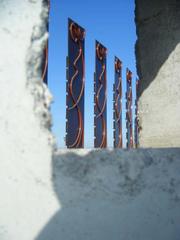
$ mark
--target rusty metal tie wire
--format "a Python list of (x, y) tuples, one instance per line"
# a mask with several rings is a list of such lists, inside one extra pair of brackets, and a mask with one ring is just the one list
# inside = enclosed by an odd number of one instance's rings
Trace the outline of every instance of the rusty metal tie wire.
[(66, 84), (67, 91), (66, 106), (67, 104), (66, 111), (66, 144), (68, 148), (84, 148), (84, 98), (85, 76), (84, 50), (85, 30), (76, 23), (69, 18), (68, 31), (68, 47), (67, 70), (67, 86)]
[[(85, 78), (85, 62), (84, 58), (85, 34), (85, 30), (79, 25), (72, 20), (68, 18), (68, 53), (66, 71), (66, 144), (67, 148), (84, 148), (84, 100)], [(107, 148), (107, 71), (106, 73), (107, 65), (107, 48), (103, 46), (100, 42), (96, 41), (95, 44), (95, 62), (94, 85), (94, 148)], [(113, 117), (114, 125), (113, 129), (114, 135), (114, 148), (123, 148), (122, 119), (122, 63), (119, 58), (115, 57), (114, 64), (114, 77), (113, 94), (114, 98), (113, 111)], [(126, 91), (126, 124), (127, 132), (126, 136), (127, 140), (127, 148), (133, 148), (132, 106), (132, 73), (127, 67), (126, 72), (126, 83), (127, 87)], [(42, 64), (42, 79), (47, 85), (48, 81), (48, 40), (44, 50), (44, 56)], [(138, 119), (138, 112), (137, 97), (136, 95), (135, 110), (134, 147), (138, 147), (139, 124)], [(45, 4), (47, 4), (50, 9), (50, 0), (43, 0)], [(136, 84), (136, 94), (138, 90), (139, 82), (137, 79)], [(49, 29), (49, 21), (47, 21), (47, 32)]]
[(113, 94), (113, 100), (114, 102), (113, 107), (114, 113), (113, 111), (114, 129), (114, 148), (122, 148), (123, 143), (122, 138), (122, 62), (116, 57), (115, 56), (114, 66), (115, 76), (115, 80), (113, 88), (114, 93)]
[(133, 138), (132, 121), (132, 73), (127, 67), (126, 74), (126, 82), (127, 86), (126, 99), (126, 119), (127, 135), (127, 148), (133, 148)]
[[(44, 49), (42, 63), (42, 79), (44, 83), (48, 84), (48, 41), (47, 39)], [(47, 32), (49, 32), (49, 20), (50, 4), (50, 0), (44, 0), (44, 4), (47, 4), (48, 8), (48, 19), (46, 25)]]
[(138, 110), (138, 96), (137, 92), (138, 94), (139, 84), (139, 79), (137, 79), (136, 82), (136, 93), (135, 108), (135, 119), (134, 134), (135, 134), (134, 138), (135, 144), (134, 144), (136, 149), (137, 147), (138, 149), (139, 143), (139, 129), (140, 131), (139, 127), (139, 123)]
[(95, 51), (96, 55), (95, 60), (95, 65), (94, 84), (94, 147), (97, 148), (106, 148), (107, 146), (107, 108), (106, 104), (107, 100), (107, 89), (106, 84), (107, 86), (106, 71), (106, 62), (107, 50), (102, 44), (97, 41), (96, 40), (95, 47)]

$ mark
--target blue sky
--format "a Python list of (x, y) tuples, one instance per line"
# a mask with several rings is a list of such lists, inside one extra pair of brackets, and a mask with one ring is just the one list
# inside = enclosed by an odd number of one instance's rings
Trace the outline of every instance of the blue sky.
[[(115, 55), (123, 61), (123, 92), (125, 97), (126, 82), (125, 81), (125, 72), (127, 66), (133, 73), (133, 97), (135, 97), (136, 63), (135, 65), (135, 52), (134, 47), (136, 39), (136, 32), (134, 20), (134, 0), (70, 0), (51, 0), (50, 21), (49, 57), (49, 71), (48, 75), (49, 79), (49, 87), (54, 99), (51, 109), (53, 117), (53, 132), (57, 140), (57, 143), (60, 148), (65, 148), (64, 136), (65, 138), (65, 121), (66, 99), (66, 67), (67, 45), (67, 32), (68, 16), (86, 29), (85, 57), (86, 69), (85, 104), (85, 147), (89, 148), (93, 147), (93, 83), (93, 76), (95, 64), (95, 49), (94, 51), (95, 40), (97, 40), (107, 47), (108, 51), (107, 66), (107, 92), (108, 96), (107, 109), (108, 145), (108, 147), (113, 147), (113, 91), (112, 91), (114, 79), (114, 66), (113, 64)], [(123, 97), (123, 128), (124, 136), (123, 141), (125, 146), (125, 100)]]

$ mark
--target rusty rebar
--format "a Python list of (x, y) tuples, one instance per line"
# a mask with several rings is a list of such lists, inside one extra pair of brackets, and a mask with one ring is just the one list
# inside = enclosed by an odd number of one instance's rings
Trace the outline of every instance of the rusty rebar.
[(68, 148), (84, 148), (84, 98), (85, 76), (84, 50), (85, 30), (76, 23), (69, 18), (68, 33), (68, 64), (67, 69), (68, 73), (67, 80), (67, 93), (66, 106), (67, 104), (66, 113), (66, 144)]
[[(42, 81), (47, 84), (48, 84), (48, 44), (49, 46), (48, 42), (48, 38), (47, 41), (46, 41), (43, 53), (42, 66)], [(50, 7), (50, 0), (44, 0), (43, 2), (48, 8), (48, 18), (46, 23), (46, 27), (48, 34), (49, 32), (49, 23)]]
[(139, 127), (139, 123), (138, 108), (138, 95), (139, 83), (139, 79), (137, 79), (136, 82), (136, 92), (135, 107), (135, 115), (134, 130), (134, 142), (135, 148), (138, 148), (139, 144), (139, 129), (140, 131)]
[(126, 82), (127, 86), (126, 99), (126, 119), (127, 135), (127, 148), (133, 148), (133, 138), (132, 121), (132, 73), (127, 67), (126, 74)]
[(113, 111), (114, 129), (114, 147), (117, 148), (122, 148), (123, 144), (122, 135), (122, 62), (116, 57), (115, 56), (114, 66), (115, 76), (115, 80), (113, 90), (113, 100), (114, 102), (113, 107)]
[(96, 42), (95, 46), (96, 48), (96, 52), (95, 50), (96, 55), (95, 60), (96, 61), (95, 65), (96, 71), (95, 70), (94, 87), (94, 147), (97, 148), (106, 148), (107, 146), (107, 120), (106, 111), (107, 105), (106, 107), (107, 97), (107, 89), (106, 84), (107, 86), (106, 67), (106, 62), (107, 50), (102, 44), (97, 41)]

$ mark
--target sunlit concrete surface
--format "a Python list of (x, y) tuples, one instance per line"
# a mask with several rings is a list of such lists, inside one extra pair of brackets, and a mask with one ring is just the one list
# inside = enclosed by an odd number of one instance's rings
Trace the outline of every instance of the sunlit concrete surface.
[[(47, 14), (47, 9), (42, 6), (42, 2), (38, 0), (0, 0), (0, 64), (0, 187), (1, 191), (0, 196), (0, 240), (18, 240), (33, 239), (43, 224), (45, 224), (48, 217), (53, 214), (55, 209), (59, 207), (51, 187), (51, 171), (52, 137), (49, 129), (51, 120), (48, 108), (52, 97), (46, 87), (42, 83), (39, 69), (41, 60), (42, 51), (47, 35), (45, 27)], [(48, 202), (53, 203), (47, 208)], [(40, 203), (45, 198), (46, 202)]]
[(180, 39), (180, 2), (173, 0), (154, 0), (150, 1), (142, 0), (136, 0), (136, 23), (138, 40), (136, 46), (137, 69), (140, 79), (139, 104), (139, 114), (141, 130), (140, 135), (140, 147), (180, 147), (180, 91)]
[(180, 149), (144, 149), (128, 151), (124, 150), (61, 150), (54, 152), (53, 138), (49, 129), (51, 124), (51, 117), (49, 111), (51, 96), (48, 90), (41, 80), (40, 65), (44, 46), (47, 36), (45, 27), (47, 18), (47, 7), (43, 6), (41, 1), (37, 0), (26, 1), (16, 0), (0, 0), (0, 42), (0, 138), (0, 240), (56, 240), (60, 239), (67, 240), (125, 240), (179, 240), (180, 232), (179, 224), (180, 220)]
[(51, 174), (43, 171), (44, 166), (41, 160), (35, 165), (39, 167), (39, 163), (42, 168), (41, 176), (37, 173), (33, 172), (33, 167), (24, 162), (17, 165), (18, 161), (16, 158), (16, 165), (12, 166), (10, 162), (6, 163), (6, 168), (1, 164), (1, 168), (8, 169), (6, 172), (7, 180), (1, 183), (1, 206), (0, 211), (1, 239), (20, 239), (53, 240), (62, 239), (73, 240), (77, 239), (84, 240), (97, 240), (102, 239), (125, 240), (162, 240), (179, 240), (180, 230), (179, 226), (180, 216), (180, 177), (179, 173), (180, 169), (180, 149), (145, 149), (126, 151), (128, 150), (114, 150), (60, 150), (54, 154), (51, 163), (51, 167), (47, 165)]

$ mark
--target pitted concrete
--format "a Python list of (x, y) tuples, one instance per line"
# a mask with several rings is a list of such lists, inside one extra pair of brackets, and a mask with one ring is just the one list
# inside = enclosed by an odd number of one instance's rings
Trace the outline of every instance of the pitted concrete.
[[(54, 207), (58, 205), (51, 189), (51, 163), (53, 140), (50, 130), (51, 119), (49, 109), (51, 100), (51, 96), (46, 86), (42, 84), (40, 69), (41, 58), (45, 41), (47, 37), (45, 26), (47, 18), (47, 7), (42, 5), (42, 1), (38, 0), (0, 0), (0, 13), (1, 17), (0, 26), (0, 50), (1, 54), (0, 61), (0, 160), (0, 187), (1, 191), (0, 210), (0, 240), (34, 239), (42, 225), (47, 221), (44, 215), (48, 216), (53, 214)], [(47, 209), (46, 204), (41, 203), (42, 198), (54, 203)]]
[(179, 80), (180, 71), (180, 2), (173, 0), (164, 0), (158, 1), (154, 0), (150, 1), (142, 0), (136, 0), (136, 23), (138, 40), (136, 46), (137, 68), (138, 74), (140, 78), (139, 105), (139, 114), (141, 130), (140, 135), (140, 147), (176, 147), (180, 146), (180, 78)]
[[(41, 81), (40, 64), (44, 45), (47, 35), (45, 28), (47, 17), (47, 7), (42, 5), (42, 1), (36, 0), (1, 0), (0, 9), (1, 16), (0, 27), (1, 42), (0, 47), (0, 152), (0, 187), (1, 191), (0, 204), (0, 240), (55, 240), (59, 239), (68, 240), (110, 240), (145, 240), (170, 240), (168, 239), (179, 240), (180, 232), (179, 228), (180, 216), (180, 163), (179, 159), (180, 149), (147, 149), (130, 151), (114, 150), (63, 150), (53, 153), (53, 139), (50, 131), (51, 119), (49, 111), (51, 96), (47, 88)], [(169, 101), (175, 105), (176, 101), (171, 97), (175, 87), (168, 88), (161, 78), (158, 84), (164, 86), (161, 91), (169, 91)], [(178, 55), (173, 52), (169, 59), (171, 68), (178, 61)], [(143, 104), (151, 104), (150, 100), (143, 91), (140, 101), (144, 98)], [(179, 69), (175, 68), (174, 75), (178, 74)], [(176, 125), (172, 122), (168, 128)], [(144, 8), (149, 6), (144, 4)], [(144, 109), (143, 105), (139, 108)]]

